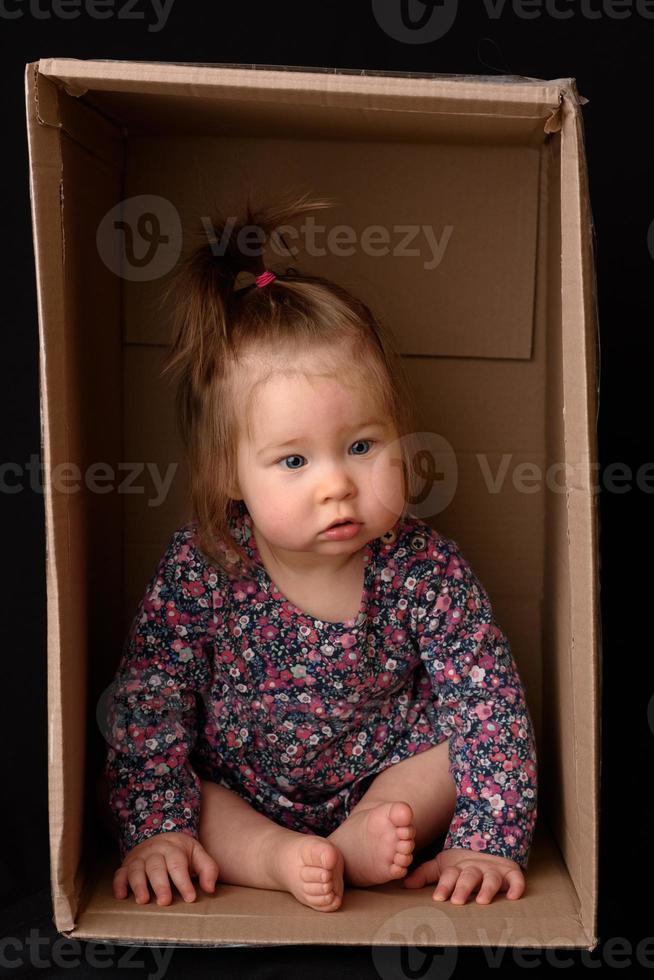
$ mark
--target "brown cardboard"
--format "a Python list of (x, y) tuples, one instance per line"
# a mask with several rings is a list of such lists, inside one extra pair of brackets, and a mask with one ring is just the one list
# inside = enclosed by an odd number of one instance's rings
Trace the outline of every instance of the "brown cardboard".
[[(227, 66), (46, 59), (26, 65), (26, 102), (40, 334), (41, 409), (47, 546), (50, 844), (55, 927), (70, 937), (130, 943), (218, 945), (291, 943), (473, 945), (594, 948), (598, 941), (599, 673), (597, 519), (594, 492), (596, 383), (594, 270), (580, 97), (573, 78), (550, 80), (460, 76), (407, 76)], [(182, 466), (162, 507), (148, 507), (148, 493), (130, 494), (110, 493), (66, 492), (50, 477), (57, 463), (76, 463), (83, 474), (93, 462), (151, 461), (163, 469), (181, 458), (168, 389), (157, 375), (168, 334), (156, 304), (164, 279), (135, 283), (111, 273), (95, 247), (98, 224), (115, 204), (137, 194), (160, 194), (173, 202), (188, 230), (218, 197), (225, 214), (240, 213), (248, 190), (282, 193), (289, 185), (335, 196), (343, 202), (326, 220), (329, 225), (426, 223), (454, 228), (445, 261), (427, 273), (420, 257), (300, 256), (301, 268), (335, 277), (369, 301), (393, 331), (415, 393), (421, 431), (442, 434), (455, 451), (460, 479), (452, 503), (429, 522), (459, 542), (487, 588), (518, 663), (535, 724), (539, 757), (539, 817), (524, 897), (513, 903), (498, 895), (488, 907), (432, 902), (430, 888), (410, 892), (394, 881), (371, 889), (349, 889), (337, 913), (316, 913), (283, 893), (218, 884), (215, 895), (162, 907), (113, 899), (110, 882), (118, 855), (97, 846), (94, 781), (105, 748), (95, 718), (97, 703), (111, 679), (135, 606), (171, 531), (187, 519)], [(508, 477), (496, 494), (487, 492), (480, 457), (494, 474), (506, 455), (516, 464), (570, 464), (562, 491), (519, 492)], [(449, 410), (448, 393), (464, 410)]]

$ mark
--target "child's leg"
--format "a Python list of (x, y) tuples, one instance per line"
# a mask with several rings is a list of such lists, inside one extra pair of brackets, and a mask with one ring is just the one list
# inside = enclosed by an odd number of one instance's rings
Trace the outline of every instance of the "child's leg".
[(412, 824), (415, 828), (415, 847), (419, 850), (447, 830), (453, 814), (456, 800), (456, 786), (449, 772), (449, 738), (440, 744), (389, 767), (377, 776), (359, 802), (352, 810), (350, 814), (376, 806), (381, 802), (400, 800), (408, 802), (413, 810)]
[(391, 879), (403, 877), (412, 861), (414, 847), (419, 849), (436, 838), (447, 829), (454, 811), (457, 789), (449, 770), (449, 739), (440, 744), (389, 767), (378, 775), (348, 817), (327, 839), (335, 843), (344, 856), (346, 882), (361, 886), (378, 884)]
[(337, 847), (317, 835), (305, 834), (285, 828), (261, 814), (234, 792), (212, 781), (201, 781), (202, 793), (198, 837), (201, 844), (220, 866), (218, 880), (227, 883), (269, 889), (289, 891), (302, 903), (321, 911), (334, 911), (341, 905), (343, 891), (343, 859)]

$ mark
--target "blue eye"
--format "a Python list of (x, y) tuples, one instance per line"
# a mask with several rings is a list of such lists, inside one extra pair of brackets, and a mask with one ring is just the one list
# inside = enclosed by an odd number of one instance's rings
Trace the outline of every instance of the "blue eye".
[[(298, 454), (293, 454), (282, 459), (278, 461), (284, 463), (288, 460), (293, 460), (304, 459), (304, 457)], [(302, 468), (300, 467), (284, 467), (292, 470)]]
[[(363, 444), (367, 444), (371, 445), (375, 441), (373, 440), (368, 439), (364, 440), (358, 440), (352, 445)], [(361, 453), (356, 453), (353, 455), (364, 455)]]
[[(285, 464), (288, 460), (303, 460), (306, 458), (299, 454), (293, 454), (279, 459), (276, 463), (281, 463)], [(352, 446), (363, 445), (361, 444), (370, 446), (377, 440), (368, 439), (363, 440), (357, 440)], [(289, 470), (297, 470), (303, 467), (301, 466), (285, 466), (283, 467)], [(354, 455), (364, 455), (368, 450), (364, 450), (364, 453), (354, 453)]]

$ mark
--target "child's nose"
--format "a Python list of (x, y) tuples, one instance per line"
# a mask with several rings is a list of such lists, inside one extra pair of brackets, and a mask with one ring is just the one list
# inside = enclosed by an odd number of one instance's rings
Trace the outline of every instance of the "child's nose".
[(322, 493), (324, 497), (345, 497), (350, 496), (356, 493), (356, 483), (352, 475), (347, 468), (341, 464), (335, 464), (324, 474), (321, 484)]

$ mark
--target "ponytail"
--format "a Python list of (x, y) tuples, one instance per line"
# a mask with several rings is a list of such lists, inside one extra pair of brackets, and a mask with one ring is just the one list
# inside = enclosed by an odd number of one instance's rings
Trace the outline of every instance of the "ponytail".
[[(172, 339), (162, 366), (162, 376), (176, 383), (175, 407), (178, 430), (185, 450), (197, 544), (211, 562), (230, 574), (255, 574), (251, 561), (230, 533), (230, 511), (238, 484), (237, 449), (243, 418), (247, 420), (248, 384), (243, 369), (247, 356), (287, 350), (292, 355), (318, 346), (351, 353), (350, 364), (359, 365), (356, 384), (366, 389), (393, 422), (401, 436), (409, 431), (413, 414), (408, 383), (390, 336), (365, 304), (342, 287), (327, 278), (302, 274), (291, 266), (283, 272), (266, 265), (263, 253), (274, 237), (285, 244), (279, 228), (310, 212), (331, 207), (336, 202), (307, 193), (255, 210), (248, 199), (244, 221), (213, 215), (194, 236), (192, 249), (179, 263), (162, 295), (162, 305), (171, 305)], [(255, 279), (267, 270), (276, 274), (263, 288), (256, 288)], [(239, 286), (242, 275), (252, 280)]]

